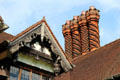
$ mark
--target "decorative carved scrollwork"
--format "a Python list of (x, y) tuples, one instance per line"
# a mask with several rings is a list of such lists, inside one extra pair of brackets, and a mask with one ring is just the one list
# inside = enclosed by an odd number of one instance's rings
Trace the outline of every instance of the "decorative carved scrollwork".
[(55, 75), (57, 76), (60, 72), (61, 71), (60, 64), (61, 59), (59, 55), (58, 58), (57, 57), (55, 64), (54, 62), (54, 67)]

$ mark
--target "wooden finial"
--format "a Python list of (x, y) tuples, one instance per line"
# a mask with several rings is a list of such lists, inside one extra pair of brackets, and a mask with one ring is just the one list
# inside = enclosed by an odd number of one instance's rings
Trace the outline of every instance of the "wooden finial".
[(66, 24), (70, 24), (70, 20), (68, 20), (67, 19)]
[(73, 19), (76, 20), (77, 20), (78, 16), (73, 16)]
[(94, 6), (90, 6), (90, 9), (95, 9), (95, 7)]
[(46, 20), (44, 15), (42, 20)]
[(81, 14), (84, 15), (85, 15), (85, 11), (82, 11)]

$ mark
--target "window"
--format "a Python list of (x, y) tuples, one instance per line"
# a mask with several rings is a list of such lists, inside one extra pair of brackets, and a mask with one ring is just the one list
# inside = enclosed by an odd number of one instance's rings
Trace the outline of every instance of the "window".
[[(10, 68), (10, 80), (18, 80), (18, 76), (21, 77), (21, 80), (53, 80), (51, 78), (43, 75), (37, 74), (32, 72), (32, 76), (30, 73), (31, 72), (23, 69), (21, 69), (21, 72), (19, 68), (12, 66)], [(19, 75), (20, 74), (22, 75)], [(30, 79), (31, 78), (33, 79)]]
[(42, 76), (42, 80), (50, 80), (49, 77), (46, 76)]
[(33, 73), (32, 74), (32, 80), (40, 80), (40, 75)]
[(29, 72), (25, 70), (22, 70), (21, 80), (29, 80)]
[(10, 80), (18, 80), (19, 71), (20, 70), (16, 67), (11, 66), (10, 69)]

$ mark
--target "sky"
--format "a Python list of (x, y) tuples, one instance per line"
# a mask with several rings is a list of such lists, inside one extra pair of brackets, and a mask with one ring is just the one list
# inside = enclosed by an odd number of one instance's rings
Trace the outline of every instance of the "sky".
[(74, 17), (72, 16), (77, 16), (81, 14), (81, 11), (85, 11), (89, 9), (89, 6), (94, 6), (98, 9), (100, 10), (99, 31), (100, 29), (100, 42), (101, 46), (103, 46), (115, 40), (120, 38), (120, 8), (119, 3), (120, 5), (120, 0), (0, 0), (0, 14), (3, 18), (5, 22), (9, 27), (10, 28), (5, 31), (13, 35), (16, 35), (24, 30), (33, 24), (34, 24), (39, 21), (45, 16), (46, 20), (52, 31), (56, 37), (58, 41), (63, 48), (64, 50), (64, 38), (62, 34), (62, 25), (65, 24), (66, 20), (70, 20)]

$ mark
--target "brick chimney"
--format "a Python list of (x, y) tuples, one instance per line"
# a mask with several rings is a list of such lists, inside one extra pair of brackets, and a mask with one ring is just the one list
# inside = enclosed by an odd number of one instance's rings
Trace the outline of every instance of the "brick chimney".
[(82, 54), (84, 54), (89, 51), (89, 45), (88, 34), (88, 30), (86, 16), (85, 11), (82, 11), (81, 15), (79, 17), (79, 25), (80, 29), (81, 39), (82, 50)]
[(90, 9), (87, 11), (86, 12), (87, 21), (88, 25), (88, 33), (89, 37), (88, 35), (89, 41), (89, 45), (90, 51), (92, 51), (99, 47), (100, 47), (99, 34), (99, 29), (98, 25), (99, 19), (99, 9), (98, 11), (95, 7), (94, 9), (94, 6), (90, 6)]
[(79, 16), (74, 16), (74, 17), (71, 21), (67, 21), (65, 25), (63, 25), (63, 34), (65, 38), (65, 52), (68, 56), (71, 59), (77, 57), (79, 55), (83, 55), (90, 51), (92, 51), (100, 47), (99, 32), (98, 21), (99, 23), (99, 10), (98, 10), (92, 6), (91, 6), (89, 10), (85, 12), (86, 11), (82, 11), (81, 15)]
[(62, 26), (62, 30), (65, 40), (65, 52), (70, 60), (71, 58), (72, 60), (72, 39), (71, 35), (70, 24), (71, 23), (68, 19), (65, 24)]
[(78, 16), (74, 16), (72, 22), (71, 20), (71, 24), (72, 38), (72, 50), (73, 58), (81, 54), (81, 47), (80, 38), (80, 34), (78, 28), (79, 24), (78, 26)]

